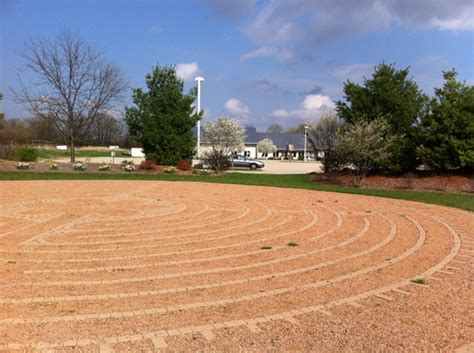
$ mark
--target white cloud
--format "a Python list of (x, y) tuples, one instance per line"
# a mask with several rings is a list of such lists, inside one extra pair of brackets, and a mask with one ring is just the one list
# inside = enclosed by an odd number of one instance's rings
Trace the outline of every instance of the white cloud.
[(269, 116), (273, 118), (272, 122), (277, 122), (285, 126), (296, 126), (298, 123), (307, 122), (314, 120), (325, 112), (333, 110), (336, 106), (330, 97), (320, 94), (307, 94), (304, 98), (302, 102), (300, 103), (298, 108), (290, 111), (283, 109), (277, 109), (271, 112)]
[(185, 81), (193, 80), (199, 73), (199, 68), (197, 63), (196, 62), (192, 62), (190, 63), (181, 63), (176, 65), (176, 72), (178, 77)]
[(317, 94), (313, 94), (311, 95), (306, 95), (303, 102), (302, 101), (301, 106), (304, 110), (313, 111), (319, 110), (325, 108), (333, 108), (335, 107), (334, 103), (330, 98), (329, 96)]
[(225, 111), (230, 114), (234, 116), (241, 117), (246, 117), (250, 112), (249, 108), (238, 99), (236, 98), (231, 98), (225, 102), (224, 107)]
[(242, 31), (255, 43), (257, 49), (241, 55), (243, 61), (265, 56), (274, 58), (280, 61), (284, 61), (299, 57), (311, 57), (316, 46), (346, 37), (351, 37), (366, 33), (387, 31), (395, 26), (415, 28), (433, 28), (441, 30), (457, 31), (474, 30), (474, 8), (472, 0), (361, 0), (354, 1), (344, 0), (337, 1), (328, 0), (270, 0), (263, 5), (255, 16)]
[(293, 53), (288, 50), (279, 50), (275, 48), (269, 47), (262, 47), (255, 50), (246, 53), (240, 56), (242, 61), (254, 59), (261, 57), (272, 57), (280, 61), (285, 61), (289, 60), (293, 57)]
[(290, 119), (293, 121), (292, 124), (295, 125), (293, 120), (297, 120), (301, 122), (306, 121), (310, 121), (315, 119), (323, 113), (334, 109), (335, 105), (333, 101), (330, 97), (326, 95), (316, 94), (310, 94), (305, 96), (304, 100), (300, 103), (298, 108), (291, 111), (289, 111), (282, 109), (275, 110), (270, 113), (270, 117), (274, 118), (283, 125), (288, 125), (287, 123)]
[(365, 77), (369, 77), (372, 73), (374, 69), (374, 65), (366, 64), (353, 64), (341, 66), (334, 68), (331, 72), (332, 75), (341, 80), (361, 81)]
[(434, 18), (431, 20), (431, 24), (436, 27), (442, 30), (460, 31), (469, 30), (474, 30), (474, 17), (473, 10), (470, 15), (467, 11), (463, 17), (456, 18), (452, 19), (444, 19)]
[(273, 111), (272, 111), (270, 115), (271, 116), (278, 119), (285, 119), (289, 117), (290, 115), (291, 114), (287, 111), (283, 109), (278, 109)]

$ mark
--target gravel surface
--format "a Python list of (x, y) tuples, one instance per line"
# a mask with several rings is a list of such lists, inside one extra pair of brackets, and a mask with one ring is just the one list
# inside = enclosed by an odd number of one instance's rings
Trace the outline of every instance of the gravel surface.
[(458, 349), (468, 352), (474, 341), (474, 310), (472, 282), (472, 258), (474, 254), (474, 214), (466, 211), (399, 200), (291, 189), (198, 183), (121, 181), (3, 181), (0, 187), (0, 351), (77, 351), (81, 352), (142, 351), (325, 351), (452, 351)]

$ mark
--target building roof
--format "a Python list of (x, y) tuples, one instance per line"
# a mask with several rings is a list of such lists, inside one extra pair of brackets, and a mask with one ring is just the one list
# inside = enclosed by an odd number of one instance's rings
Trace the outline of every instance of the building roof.
[(270, 139), (276, 147), (280, 150), (287, 150), (287, 145), (292, 144), (294, 145), (296, 150), (304, 150), (304, 133), (295, 133), (283, 132), (279, 133), (257, 132), (255, 127), (246, 127), (246, 133), (245, 144), (256, 144), (260, 141), (266, 138)]
[[(279, 150), (287, 150), (287, 146), (290, 144), (294, 145), (296, 150), (304, 150), (304, 133), (295, 133), (283, 132), (279, 133), (257, 132), (255, 127), (245, 127), (246, 134), (244, 142), (247, 145), (256, 145), (260, 141), (266, 138), (270, 139), (277, 148)], [(197, 130), (195, 126), (192, 131), (196, 135)], [(201, 136), (204, 135), (201, 126)]]

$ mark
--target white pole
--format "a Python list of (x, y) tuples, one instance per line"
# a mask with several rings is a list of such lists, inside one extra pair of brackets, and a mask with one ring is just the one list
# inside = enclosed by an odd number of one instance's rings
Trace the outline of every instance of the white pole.
[[(197, 83), (198, 92), (197, 103), (197, 113), (201, 113), (201, 81), (205, 81), (203, 77), (196, 77), (195, 80)], [(197, 125), (197, 158), (199, 159), (201, 154), (200, 153), (200, 139), (201, 135), (200, 126), (200, 120), (198, 120)]]
[(304, 127), (304, 162), (308, 161), (307, 160), (307, 131), (308, 127), (306, 124)]

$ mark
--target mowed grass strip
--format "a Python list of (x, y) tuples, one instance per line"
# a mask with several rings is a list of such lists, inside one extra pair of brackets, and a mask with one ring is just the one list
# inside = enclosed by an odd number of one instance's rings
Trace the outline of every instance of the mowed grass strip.
[(312, 182), (309, 175), (300, 174), (296, 175), (277, 175), (253, 173), (229, 173), (218, 176), (190, 176), (159, 174), (143, 174), (139, 173), (121, 174), (77, 173), (45, 172), (45, 173), (22, 171), (17, 171), (13, 172), (0, 172), (0, 180), (157, 180), (236, 184), (305, 189), (312, 190), (364, 195), (415, 201), (464, 209), (470, 211), (474, 211), (474, 195), (439, 192), (428, 192), (404, 190), (388, 190), (356, 188), (333, 185), (325, 185)]
[[(52, 149), (37, 149), (39, 159), (49, 159), (66, 158), (70, 158), (70, 151), (64, 151)], [(110, 150), (76, 150), (76, 158), (108, 157), (112, 156)], [(129, 157), (128, 155), (124, 154), (125, 150), (116, 150), (116, 157)]]

